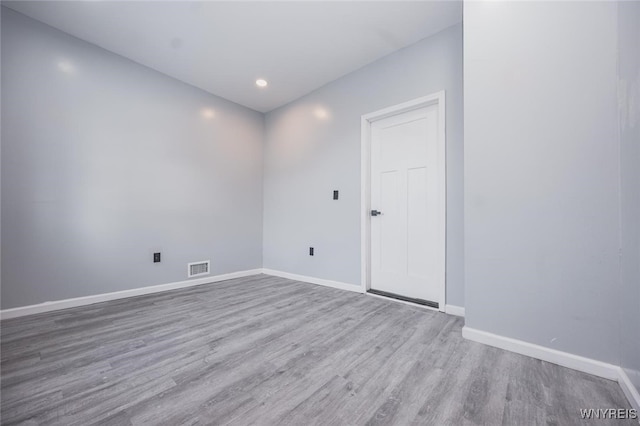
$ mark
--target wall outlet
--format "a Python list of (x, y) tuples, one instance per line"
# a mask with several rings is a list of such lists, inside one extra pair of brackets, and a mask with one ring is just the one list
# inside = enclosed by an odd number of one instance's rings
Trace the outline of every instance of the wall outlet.
[(161, 253), (159, 252), (153, 254), (153, 261), (154, 263), (158, 263), (161, 262)]
[(309, 249), (309, 254), (310, 256), (314, 256), (314, 249), (315, 248), (311, 247)]

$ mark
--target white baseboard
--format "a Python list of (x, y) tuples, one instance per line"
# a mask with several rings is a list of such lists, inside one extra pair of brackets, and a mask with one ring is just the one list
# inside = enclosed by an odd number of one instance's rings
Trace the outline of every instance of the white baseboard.
[(237, 278), (255, 275), (262, 273), (262, 269), (254, 269), (206, 277), (164, 284), (114, 292), (81, 297), (62, 300), (46, 302), (39, 304), (2, 310), (0, 310), (0, 320), (8, 319), (52, 311), (93, 304), (113, 300), (155, 293), (212, 283)]
[(623, 368), (615, 365), (572, 354), (514, 339), (482, 331), (465, 326), (462, 330), (463, 338), (499, 348), (576, 370), (618, 382), (632, 407), (640, 412), (640, 394), (631, 381)]
[(471, 328), (465, 326), (462, 330), (463, 337), (470, 340), (524, 355), (597, 376), (616, 381), (619, 379), (619, 367), (615, 365), (572, 354), (515, 339), (505, 337)]
[(638, 411), (640, 416), (640, 394), (638, 390), (633, 384), (627, 374), (623, 368), (619, 367), (619, 374), (618, 381), (625, 395), (629, 401), (632, 407)]
[(353, 284), (349, 284), (341, 282), (323, 279), (275, 270), (265, 268), (262, 269), (262, 273), (269, 275), (280, 277), (303, 282), (321, 285), (328, 287), (355, 292), (362, 293), (362, 289), (360, 285)]
[(445, 305), (445, 313), (456, 316), (465, 317), (465, 308), (460, 306), (452, 305), (447, 305), (449, 304)]

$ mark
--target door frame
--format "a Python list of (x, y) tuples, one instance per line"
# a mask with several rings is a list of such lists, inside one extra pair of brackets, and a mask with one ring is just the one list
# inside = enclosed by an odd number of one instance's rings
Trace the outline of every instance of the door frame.
[(446, 117), (445, 90), (415, 99), (366, 114), (361, 116), (361, 290), (364, 294), (370, 289), (371, 281), (371, 261), (370, 257), (371, 225), (370, 211), (371, 207), (370, 197), (371, 191), (371, 124), (379, 120), (428, 106), (437, 105), (438, 109), (438, 157), (437, 162), (439, 166), (438, 175), (440, 183), (438, 191), (438, 198), (440, 207), (438, 213), (438, 260), (439, 269), (437, 273), (440, 291), (439, 306), (438, 310), (444, 312), (446, 300)]

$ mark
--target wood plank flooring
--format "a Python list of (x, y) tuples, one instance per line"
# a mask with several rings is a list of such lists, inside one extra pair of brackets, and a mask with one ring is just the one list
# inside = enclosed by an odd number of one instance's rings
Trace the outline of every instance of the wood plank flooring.
[[(630, 408), (617, 383), (462, 339), (463, 319), (374, 297), (263, 275), (257, 276), (3, 321), (1, 325), (1, 420), (3, 425), (202, 425), (448, 425), (483, 424), (489, 425), (582, 424), (579, 408)], [(600, 419), (593, 424), (610, 424)]]

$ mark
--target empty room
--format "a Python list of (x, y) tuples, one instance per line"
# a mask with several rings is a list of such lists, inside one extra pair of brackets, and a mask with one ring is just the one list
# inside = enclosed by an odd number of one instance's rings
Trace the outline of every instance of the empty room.
[(640, 1), (52, 1), (1, 1), (1, 103), (0, 424), (5, 425), (519, 425), (639, 424), (640, 400)]

